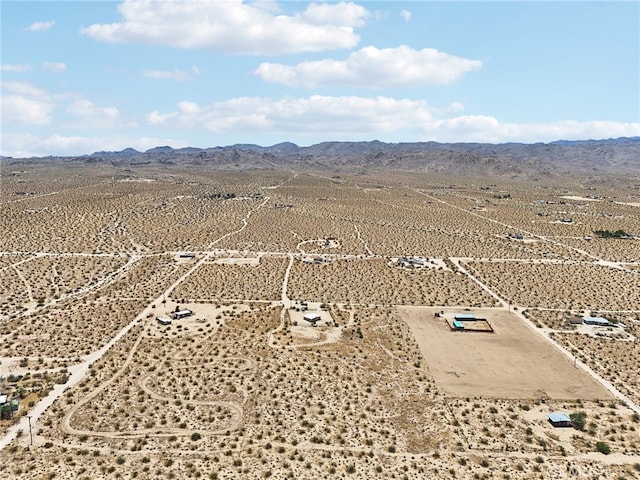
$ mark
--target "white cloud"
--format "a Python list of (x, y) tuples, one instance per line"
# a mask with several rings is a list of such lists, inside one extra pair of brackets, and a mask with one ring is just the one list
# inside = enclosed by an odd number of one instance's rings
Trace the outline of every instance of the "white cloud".
[(10, 93), (28, 96), (37, 97), (43, 97), (48, 96), (48, 93), (41, 89), (30, 84), (30, 83), (10, 81), (2, 81), (1, 86), (2, 90)]
[(105, 136), (90, 137), (86, 136), (54, 134), (47, 136), (39, 136), (21, 133), (11, 134), (3, 134), (2, 150), (1, 155), (10, 156), (16, 158), (38, 156), (58, 155), (63, 156), (72, 156), (88, 154), (98, 151), (119, 151), (129, 147), (142, 151), (161, 145), (170, 145), (177, 149), (188, 146), (185, 142), (169, 138), (154, 137), (112, 136)]
[(0, 100), (2, 108), (2, 125), (20, 124), (29, 125), (47, 125), (51, 123), (51, 112), (53, 107), (49, 102), (18, 95), (12, 95), (4, 96), (4, 94)]
[(292, 15), (277, 14), (279, 8), (275, 2), (260, 2), (248, 5), (239, 0), (183, 2), (159, 2), (151, 0), (129, 0), (119, 5), (118, 9), (122, 19), (120, 23), (104, 24), (95, 24), (81, 30), (83, 34), (100, 41), (130, 43), (204, 49), (223, 53), (273, 55), (354, 47), (360, 39), (354, 32), (354, 28), (362, 25), (368, 14), (366, 9), (352, 3), (309, 4), (305, 11)]
[(374, 88), (419, 86), (445, 84), (454, 82), (467, 72), (479, 69), (482, 65), (482, 61), (465, 59), (429, 48), (416, 50), (404, 45), (396, 48), (379, 49), (372, 46), (365, 47), (352, 53), (345, 61), (327, 59), (323, 60), (303, 62), (295, 66), (271, 63), (263, 63), (253, 72), (267, 81), (292, 86), (315, 87), (329, 85), (356, 86)]
[(398, 100), (386, 97), (369, 98), (350, 96), (339, 97), (313, 96), (308, 98), (286, 98), (278, 100), (256, 97), (242, 97), (214, 103), (210, 105), (199, 105), (192, 102), (180, 102), (176, 111), (168, 113), (153, 112), (146, 117), (151, 124), (185, 128), (202, 128), (213, 133), (238, 132), (252, 129), (264, 132), (280, 132), (283, 136), (287, 132), (320, 133), (327, 138), (343, 137), (348, 133), (357, 133), (365, 129), (372, 129), (378, 132), (385, 132), (405, 128), (409, 128), (417, 123), (424, 123), (432, 118), (425, 101), (419, 100)]
[(49, 95), (42, 90), (27, 83), (19, 82), (2, 82), (0, 100), (1, 121), (2, 125), (13, 125), (17, 124), (26, 125), (46, 125), (50, 124), (52, 120), (51, 115), (54, 105)]
[(138, 125), (134, 122), (128, 122), (121, 119), (119, 110), (114, 107), (101, 107), (96, 105), (88, 99), (76, 99), (66, 109), (67, 113), (71, 114), (75, 119), (72, 126), (85, 129), (90, 128), (110, 129), (113, 128), (132, 128)]
[(42, 66), (44, 70), (54, 73), (62, 73), (66, 71), (67, 70), (67, 66), (65, 63), (61, 62), (44, 62)]
[(544, 123), (515, 123), (501, 122), (495, 117), (483, 115), (465, 115), (452, 117), (435, 119), (426, 126), (424, 132), (430, 134), (433, 140), (443, 142), (476, 142), (487, 143), (520, 142), (524, 143), (547, 142), (563, 139), (568, 140), (597, 139), (638, 136), (640, 132), (640, 123), (632, 123), (601, 121), (586, 121), (582, 122), (569, 120)]
[(49, 29), (53, 27), (55, 23), (54, 21), (50, 21), (42, 22), (38, 21), (40, 22), (35, 22), (33, 23), (24, 30), (29, 31), (33, 31), (31, 32), (40, 31), (44, 31)]
[(335, 4), (331, 3), (314, 3), (310, 4), (300, 17), (312, 24), (319, 25), (335, 25), (349, 28), (363, 26), (369, 14), (365, 8), (356, 4), (349, 2), (342, 2)]
[(20, 73), (29, 72), (32, 68), (30, 65), (26, 64), (2, 64), (0, 67), (0, 71)]
[(180, 102), (175, 111), (166, 113), (155, 111), (147, 115), (148, 122), (155, 126), (210, 132), (241, 141), (247, 141), (247, 131), (255, 138), (259, 137), (314, 143), (327, 140), (358, 140), (375, 138), (386, 141), (492, 142), (544, 142), (562, 139), (604, 138), (640, 135), (640, 123), (562, 121), (536, 124), (505, 123), (492, 116), (480, 115), (458, 115), (464, 106), (457, 101), (444, 108), (433, 108), (422, 100), (396, 99), (380, 96), (371, 98), (352, 96), (335, 97), (325, 96), (313, 96), (306, 98), (287, 98), (275, 100), (257, 97), (243, 97), (201, 106), (192, 102)]
[[(146, 77), (156, 79), (168, 79), (172, 80), (183, 81), (189, 80), (193, 77), (188, 73), (181, 70), (166, 71), (162, 70), (144, 70), (142, 74)], [(197, 74), (200, 70), (192, 70)]]
[(433, 114), (440, 117), (443, 116), (460, 112), (464, 110), (464, 104), (460, 102), (454, 102), (444, 107), (435, 107), (431, 109)]
[[(137, 126), (136, 122), (123, 120), (117, 108), (100, 106), (85, 98), (76, 94), (64, 93), (53, 94), (25, 82), (6, 81), (1, 84), (2, 95), (0, 95), (2, 118), (2, 124), (7, 126), (24, 125), (40, 126), (53, 124), (55, 120), (60, 125), (82, 129), (98, 128), (103, 129), (132, 128)], [(63, 110), (70, 116), (71, 121), (65, 122), (59, 117), (54, 120), (54, 110)]]
[(274, 14), (278, 14), (282, 11), (276, 0), (255, 0), (252, 4), (253, 8)]
[(89, 100), (84, 99), (82, 100), (75, 100), (67, 109), (68, 112), (74, 115), (88, 119), (92, 117), (98, 117), (110, 120), (112, 120), (118, 117), (119, 113), (117, 109), (112, 107), (98, 107)]
[(410, 11), (406, 10), (401, 10), (400, 14), (403, 19), (407, 22), (409, 22), (411, 19), (412, 14)]
[(170, 114), (162, 114), (156, 110), (147, 114), (147, 121), (150, 125), (155, 126), (159, 126), (167, 123), (170, 119), (176, 116), (175, 112), (174, 114), (168, 113)]

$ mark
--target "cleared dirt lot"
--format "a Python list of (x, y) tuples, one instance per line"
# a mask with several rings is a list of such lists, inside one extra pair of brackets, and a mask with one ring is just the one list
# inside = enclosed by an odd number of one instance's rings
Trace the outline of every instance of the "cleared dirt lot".
[[(572, 363), (542, 339), (529, 330), (518, 318), (503, 310), (495, 309), (472, 309), (473, 313), (488, 319), (496, 333), (466, 332), (452, 332), (443, 318), (435, 318), (433, 313), (443, 310), (439, 308), (404, 307), (398, 309), (400, 315), (409, 325), (427, 362), (428, 366), (438, 385), (446, 394), (462, 397), (484, 396), (500, 398), (538, 398), (542, 396), (555, 399), (582, 399), (587, 400), (611, 398), (608, 392), (594, 381), (580, 369), (574, 368)], [(443, 309), (448, 312), (459, 311), (455, 309)]]

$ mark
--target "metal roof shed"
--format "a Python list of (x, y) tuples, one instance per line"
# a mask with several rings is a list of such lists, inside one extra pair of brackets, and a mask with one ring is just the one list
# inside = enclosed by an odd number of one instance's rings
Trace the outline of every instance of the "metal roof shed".
[(457, 313), (455, 314), (454, 315), (454, 319), (462, 321), (467, 320), (474, 320), (476, 319), (475, 314), (471, 313)]
[(612, 324), (606, 318), (600, 317), (596, 317), (584, 316), (583, 320), (585, 324), (603, 326), (608, 326)]
[(564, 413), (560, 412), (553, 412), (548, 414), (548, 421), (555, 427), (568, 427), (572, 426), (571, 421), (569, 416)]
[(315, 313), (307, 313), (309, 314), (305, 314), (303, 317), (304, 320), (310, 322), (316, 322), (320, 320), (321, 318), (321, 316), (319, 314)]

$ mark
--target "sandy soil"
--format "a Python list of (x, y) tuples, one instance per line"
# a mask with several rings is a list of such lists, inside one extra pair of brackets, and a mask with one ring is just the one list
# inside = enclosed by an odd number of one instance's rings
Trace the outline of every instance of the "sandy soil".
[(501, 309), (473, 309), (473, 313), (488, 319), (494, 329), (494, 333), (476, 332), (453, 332), (442, 318), (435, 318), (433, 314), (441, 309), (405, 307), (398, 310), (401, 316), (410, 326), (415, 335), (421, 350), (438, 385), (448, 394), (456, 396), (484, 396), (504, 398), (535, 398), (544, 397), (556, 399), (609, 399), (610, 395), (581, 370), (577, 369), (562, 355), (533, 333), (514, 316)]
[[(637, 478), (640, 467), (639, 407), (638, 349), (631, 339), (639, 337), (640, 242), (592, 238), (596, 229), (640, 231), (637, 208), (623, 203), (637, 198), (637, 181), (626, 178), (568, 179), (527, 184), (512, 179), (456, 178), (388, 171), (326, 174), (283, 171), (209, 171), (175, 166), (122, 168), (116, 165), (62, 166), (28, 163), (10, 175), (1, 164), (0, 212), (0, 391), (23, 399), (17, 418), (0, 421), (0, 475), (11, 479), (160, 478), (259, 479), (316, 478), (475, 479)], [(486, 313), (496, 333), (454, 333), (433, 318), (433, 311), (458, 311), (467, 308)], [(566, 325), (565, 316), (599, 314), (627, 323), (625, 335)], [(585, 430), (552, 428), (545, 419), (548, 412), (585, 413)], [(302, 300), (336, 326), (305, 326), (295, 308)], [(194, 310), (194, 316), (161, 326), (154, 317), (168, 315), (177, 308)], [(428, 268), (396, 264), (399, 257), (423, 259)], [(610, 456), (595, 451), (598, 441), (611, 446)], [(34, 445), (30, 445), (27, 416), (32, 414)], [(555, 344), (577, 357), (576, 368)], [(612, 397), (591, 379), (611, 384)], [(491, 307), (510, 304), (517, 314)], [(583, 201), (593, 194), (604, 201)]]
[(565, 199), (570, 200), (581, 201), (594, 202), (598, 202), (602, 200), (598, 199), (597, 199), (579, 196), (573, 195), (563, 195), (559, 197)]

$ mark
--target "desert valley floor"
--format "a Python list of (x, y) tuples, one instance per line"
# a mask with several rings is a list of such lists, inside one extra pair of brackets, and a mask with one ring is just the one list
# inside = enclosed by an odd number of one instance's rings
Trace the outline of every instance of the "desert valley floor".
[[(640, 477), (640, 186), (637, 179), (610, 176), (532, 180), (441, 176), (393, 171), (208, 170), (178, 166), (56, 165), (40, 162), (2, 165), (0, 203), (0, 401), (6, 395), (0, 430), (0, 476), (15, 479), (63, 478), (352, 479), (628, 479)], [(566, 413), (579, 427), (553, 427), (546, 417), (551, 412)], [(606, 318), (609, 325), (581, 324), (581, 317)]]

